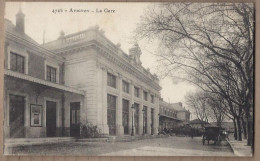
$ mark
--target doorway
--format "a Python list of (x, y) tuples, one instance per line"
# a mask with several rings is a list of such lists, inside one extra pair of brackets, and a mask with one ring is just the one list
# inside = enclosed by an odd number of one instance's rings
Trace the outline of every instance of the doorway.
[(154, 110), (155, 109), (151, 108), (151, 135), (155, 134), (154, 133)]
[(79, 137), (80, 135), (80, 102), (73, 102), (71, 103), (70, 104), (70, 136), (75, 137)]
[(124, 132), (125, 136), (127, 134), (129, 134), (128, 128), (130, 127), (128, 127), (129, 123), (129, 101), (124, 99), (123, 100), (123, 104), (122, 102), (123, 106), (122, 114), (123, 118), (122, 121), (123, 121), (122, 123), (124, 128)]
[(46, 101), (46, 131), (47, 137), (55, 137), (56, 135), (56, 109), (57, 103), (52, 101)]
[(116, 96), (111, 95), (107, 95), (107, 120), (109, 128), (109, 135), (115, 135), (116, 133)]
[(25, 97), (21, 96), (15, 95), (10, 94), (9, 97), (9, 118), (10, 134), (10, 138), (23, 138), (24, 136), (24, 117), (25, 101)]

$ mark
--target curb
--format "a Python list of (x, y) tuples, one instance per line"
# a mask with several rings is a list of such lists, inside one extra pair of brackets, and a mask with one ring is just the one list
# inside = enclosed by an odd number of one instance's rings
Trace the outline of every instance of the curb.
[(231, 148), (233, 152), (236, 156), (240, 156), (240, 154), (235, 150), (233, 146), (230, 142), (229, 139), (226, 139), (226, 140)]
[(230, 142), (227, 138), (227, 141), (229, 144), (232, 150), (235, 155), (235, 156), (244, 157), (252, 157), (253, 155), (250, 156), (244, 155), (238, 152)]

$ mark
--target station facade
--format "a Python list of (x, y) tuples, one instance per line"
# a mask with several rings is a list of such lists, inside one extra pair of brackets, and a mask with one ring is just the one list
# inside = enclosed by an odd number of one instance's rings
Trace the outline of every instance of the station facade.
[(10, 20), (5, 20), (5, 39), (4, 90), (4, 128), (6, 138), (41, 137), (76, 136), (80, 136), (80, 124), (85, 124), (90, 123), (97, 126), (102, 134), (109, 135), (129, 135), (133, 131), (134, 135), (147, 134), (157, 134), (159, 126), (159, 102), (161, 88), (157, 76), (150, 73), (149, 69), (144, 68), (140, 60), (141, 51), (137, 43), (130, 49), (128, 54), (124, 53), (120, 48), (120, 44), (116, 45), (106, 38), (102, 30), (97, 26), (74, 34), (66, 35), (62, 32), (57, 40), (43, 44), (39, 44), (35, 41), (25, 34), (24, 14), (20, 10), (16, 17), (16, 22), (15, 26)]

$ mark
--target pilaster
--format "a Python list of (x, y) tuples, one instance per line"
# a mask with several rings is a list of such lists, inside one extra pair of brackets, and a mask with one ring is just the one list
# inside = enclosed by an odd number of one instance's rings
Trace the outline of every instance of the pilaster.
[(116, 135), (123, 135), (124, 133), (124, 129), (122, 123), (122, 77), (119, 73), (118, 78), (118, 87), (119, 93), (117, 102), (116, 113)]
[[(100, 69), (99, 73), (101, 77), (101, 81), (98, 88), (100, 88), (99, 89), (98, 96), (101, 100), (98, 100), (99, 103), (100, 113), (98, 128), (101, 129), (102, 133), (108, 135), (109, 133), (109, 128), (107, 122), (107, 70), (104, 68), (100, 68)], [(99, 93), (100, 92), (101, 90), (101, 93)]]
[(155, 100), (154, 105), (155, 105), (154, 112), (154, 134), (158, 134), (159, 124), (159, 114), (158, 116), (159, 112), (159, 107), (160, 109), (159, 104), (159, 97), (155, 95), (154, 98), (154, 102)]
[[(129, 134), (131, 134), (132, 128), (133, 115), (132, 108), (131, 108), (134, 103), (134, 96), (135, 98), (134, 93), (134, 85), (132, 81), (130, 84), (130, 88), (129, 86), (130, 89), (131, 99), (129, 103), (130, 103), (129, 108), (129, 121), (128, 126)], [(135, 129), (134, 130), (135, 132)]]
[(139, 93), (140, 91), (140, 96), (138, 97), (142, 98), (142, 100), (140, 105), (139, 118), (139, 135), (142, 135), (143, 133), (143, 107), (144, 109), (143, 104), (143, 91), (142, 87), (138, 90), (140, 90)]
[[(149, 134), (150, 136), (151, 132), (151, 106), (149, 106), (147, 108), (147, 134)], [(151, 94), (148, 90), (148, 96), (146, 97), (148, 97), (147, 101), (149, 105), (150, 105), (151, 99)]]

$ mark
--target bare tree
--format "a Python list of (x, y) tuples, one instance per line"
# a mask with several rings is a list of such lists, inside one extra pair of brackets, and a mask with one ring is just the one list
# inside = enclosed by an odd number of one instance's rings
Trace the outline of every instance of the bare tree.
[(252, 115), (250, 111), (253, 107), (253, 70), (254, 66), (253, 62), (254, 44), (254, 10), (253, 5), (244, 3), (205, 3), (166, 3), (156, 5), (148, 9), (142, 19), (142, 22), (137, 29), (137, 35), (139, 38), (160, 39), (159, 61), (164, 69), (166, 75), (177, 77), (194, 84), (206, 92), (217, 94), (224, 98), (228, 106), (226, 110), (231, 114), (237, 123), (239, 140), (242, 140), (241, 133), (240, 121), (242, 113), (245, 113), (248, 130), (248, 145), (252, 144), (252, 122), (250, 122)]
[[(206, 99), (203, 92), (194, 92), (196, 93), (191, 93), (187, 94), (185, 98), (187, 106), (194, 111), (195, 111), (196, 116), (202, 123), (207, 122), (208, 122), (209, 113), (209, 109), (207, 105), (206, 104)], [(203, 123), (202, 126), (204, 126)]]

